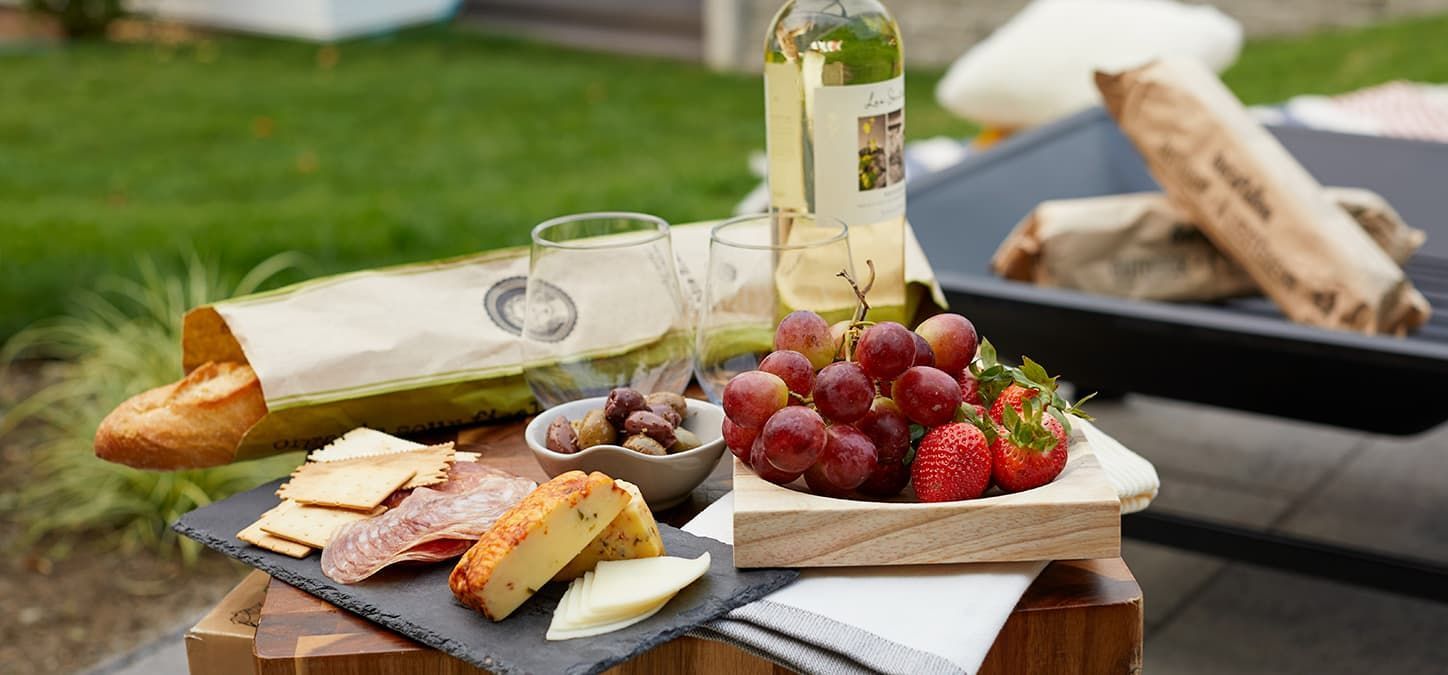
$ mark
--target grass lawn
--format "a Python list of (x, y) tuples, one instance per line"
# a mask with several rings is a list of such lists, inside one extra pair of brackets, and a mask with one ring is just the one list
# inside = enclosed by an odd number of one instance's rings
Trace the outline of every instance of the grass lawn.
[[(181, 46), (85, 44), (29, 51), (0, 50), (0, 336), (63, 309), (67, 296), (107, 273), (133, 274), (135, 257), (146, 254), (170, 265), (192, 251), (237, 271), (281, 250), (297, 249), (311, 257), (310, 275), (458, 254), (525, 242), (531, 225), (554, 214), (601, 209), (640, 210), (680, 223), (723, 216), (755, 182), (746, 169), (746, 154), (763, 146), (761, 86), (757, 76), (715, 74), (691, 65), (569, 51), (482, 35), (462, 27), (438, 27), (343, 44), (333, 52), (298, 43), (239, 37)], [(1249, 102), (1276, 101), (1301, 92), (1332, 93), (1391, 79), (1448, 80), (1448, 51), (1425, 48), (1448, 33), (1448, 16), (1248, 45), (1226, 80)], [(909, 73), (909, 136), (966, 135), (972, 127), (945, 114), (931, 99), (938, 72)]]

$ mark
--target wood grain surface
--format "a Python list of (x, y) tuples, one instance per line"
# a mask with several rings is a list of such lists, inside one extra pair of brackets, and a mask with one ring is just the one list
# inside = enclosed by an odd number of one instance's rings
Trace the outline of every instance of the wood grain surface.
[(738, 567), (795, 567), (1000, 562), (1118, 557), (1120, 545), (1120, 501), (1087, 442), (1072, 443), (1067, 467), (1052, 483), (1029, 491), (956, 502), (873, 502), (825, 498), (765, 481), (734, 459), (734, 561)]
[[(1136, 673), (1141, 669), (1142, 601), (1140, 589), (1121, 559), (1052, 562), (1023, 596), (986, 659), (980, 673)], [(254, 645), (257, 673), (269, 675), (356, 675), (430, 674), (457, 675), (484, 672), (433, 649), (424, 647), (273, 579), (262, 607)], [(608, 672), (621, 674), (710, 673), (772, 674), (789, 671), (734, 647), (711, 641), (685, 637), (666, 644)], [(522, 422), (475, 428), (425, 439), (431, 441), (457, 439), (459, 449), (482, 453), (481, 461), (538, 480), (547, 479), (522, 442)], [(662, 521), (679, 526), (731, 489), (732, 472), (729, 455), (685, 503), (655, 515)]]

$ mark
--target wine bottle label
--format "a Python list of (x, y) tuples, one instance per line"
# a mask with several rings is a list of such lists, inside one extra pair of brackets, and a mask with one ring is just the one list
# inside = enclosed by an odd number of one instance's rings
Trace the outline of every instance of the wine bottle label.
[(869, 84), (819, 87), (813, 90), (815, 209), (818, 214), (838, 218), (850, 226), (874, 223), (901, 216), (905, 209), (904, 124), (904, 75), (887, 81)]
[(797, 64), (782, 62), (766, 62), (765, 67), (765, 99), (767, 122), (766, 127), (769, 161), (769, 183), (771, 202), (776, 208), (809, 211), (805, 187), (803, 155), (804, 140), (802, 80)]

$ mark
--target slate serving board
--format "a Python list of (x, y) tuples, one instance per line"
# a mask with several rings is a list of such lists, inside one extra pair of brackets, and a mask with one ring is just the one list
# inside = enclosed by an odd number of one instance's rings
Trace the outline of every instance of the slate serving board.
[(275, 494), (280, 480), (186, 514), (172, 527), (178, 532), (220, 552), (266, 572), (280, 580), (385, 627), (479, 667), (498, 673), (564, 673), (575, 675), (599, 673), (792, 582), (799, 572), (786, 569), (735, 569), (730, 545), (659, 524), (668, 555), (693, 558), (706, 551), (712, 556), (709, 573), (677, 595), (655, 616), (625, 629), (592, 638), (548, 642), (544, 636), (566, 584), (550, 583), (503, 621), (495, 623), (456, 602), (447, 582), (455, 561), (430, 564), (400, 564), (356, 585), (345, 585), (332, 581), (321, 572), (318, 553), (299, 560), (251, 546), (235, 538), (235, 534), (279, 502)]

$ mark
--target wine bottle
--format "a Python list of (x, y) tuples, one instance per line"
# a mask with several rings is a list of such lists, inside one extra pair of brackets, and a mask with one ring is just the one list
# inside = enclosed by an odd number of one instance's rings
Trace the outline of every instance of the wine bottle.
[[(876, 278), (869, 296), (871, 320), (906, 321), (906, 288), (904, 270), (905, 210), (903, 50), (897, 24), (878, 0), (788, 0), (778, 12), (766, 37), (764, 65), (769, 189), (776, 241), (787, 241), (796, 215), (807, 213), (839, 219), (848, 225), (855, 275), (863, 281), (869, 276), (865, 261), (872, 261)], [(816, 307), (828, 313), (834, 308)]]

